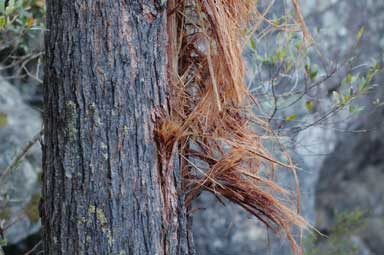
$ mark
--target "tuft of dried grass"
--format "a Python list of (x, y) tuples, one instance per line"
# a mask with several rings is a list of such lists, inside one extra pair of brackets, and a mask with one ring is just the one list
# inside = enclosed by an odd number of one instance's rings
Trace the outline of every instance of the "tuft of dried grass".
[[(297, 253), (301, 252), (292, 233), (292, 227), (308, 228), (308, 223), (299, 215), (300, 209), (298, 183), (296, 199), (272, 179), (278, 167), (290, 169), (296, 178), (296, 168), (289, 159), (284, 163), (277, 160), (266, 148), (264, 144), (277, 141), (267, 122), (256, 114), (257, 103), (248, 90), (244, 80), (245, 69), (242, 54), (247, 36), (246, 32), (250, 26), (255, 31), (263, 18), (256, 8), (257, 0), (168, 0), (168, 73), (170, 87), (169, 104), (169, 112), (163, 116), (156, 129), (156, 134), (168, 159), (178, 147), (182, 163), (184, 182), (184, 187), (187, 192), (187, 207), (204, 190), (214, 193), (220, 200), (224, 198), (242, 207), (256, 217), (267, 226), (277, 233), (284, 232), (289, 240), (293, 251)], [(305, 26), (298, 8), (298, 2), (294, 0), (297, 16), (301, 25)], [(308, 33), (305, 27), (304, 33)]]

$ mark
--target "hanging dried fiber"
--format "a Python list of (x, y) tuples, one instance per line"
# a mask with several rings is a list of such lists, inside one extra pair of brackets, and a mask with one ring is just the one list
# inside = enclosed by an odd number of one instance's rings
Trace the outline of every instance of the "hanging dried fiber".
[[(256, 217), (276, 233), (284, 232), (290, 242), (294, 252), (301, 253), (292, 232), (293, 227), (306, 228), (309, 226), (299, 213), (300, 200), (298, 187), (296, 198), (276, 183), (273, 179), (275, 171), (291, 171), (297, 180), (295, 167), (287, 156), (284, 163), (276, 159), (267, 149), (265, 144), (278, 142), (267, 121), (256, 114), (257, 102), (250, 93), (245, 83), (245, 69), (242, 53), (249, 29), (256, 30), (260, 13), (256, 10), (257, 0), (168, 0), (168, 74), (170, 87), (169, 96), (169, 112), (163, 115), (157, 125), (156, 134), (169, 161), (176, 148), (180, 155), (187, 206), (203, 191), (213, 192), (220, 200), (224, 198), (240, 206)], [(301, 25), (305, 26), (301, 15), (297, 14)], [(293, 1), (297, 12), (299, 12), (297, 2)], [(304, 26), (304, 33), (308, 32)]]

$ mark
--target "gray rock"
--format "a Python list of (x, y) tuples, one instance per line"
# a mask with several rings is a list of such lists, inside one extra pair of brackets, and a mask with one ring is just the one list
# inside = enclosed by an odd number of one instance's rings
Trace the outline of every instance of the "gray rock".
[[(26, 155), (25, 159), (20, 162), (17, 168), (12, 171), (8, 178), (0, 180), (0, 217), (5, 226), (11, 225), (6, 230), (5, 234), (9, 243), (15, 243), (32, 233), (36, 232), (39, 228), (38, 218), (36, 216), (36, 202), (38, 201), (39, 183), (39, 175), (41, 171), (41, 152), (39, 145), (35, 145)], [(0, 113), (1, 117), (0, 134), (0, 175), (9, 165), (16, 155), (41, 129), (41, 118), (40, 113), (27, 105), (22, 101), (20, 93), (0, 76)]]
[[(338, 215), (343, 212), (349, 212), (360, 209), (364, 216), (365, 225), (357, 230), (352, 236), (346, 236), (350, 241), (354, 242), (359, 249), (359, 254), (383, 254), (384, 248), (384, 222), (384, 188), (382, 184), (384, 180), (384, 131), (383, 127), (384, 113), (383, 107), (375, 108), (371, 103), (377, 98), (383, 99), (384, 90), (381, 86), (384, 80), (381, 74), (375, 81), (379, 85), (364, 101), (366, 108), (364, 113), (357, 121), (345, 123), (352, 129), (368, 131), (361, 133), (349, 133), (337, 132), (334, 141), (336, 145), (334, 149), (325, 159), (321, 166), (318, 184), (316, 188), (316, 214), (318, 228), (325, 231), (330, 231), (337, 221)], [(360, 63), (365, 63), (373, 58), (383, 62), (383, 54), (384, 46), (382, 36), (384, 32), (384, 2), (379, 0), (365, 1), (347, 1), (321, 1), (328, 2), (329, 6), (325, 6), (323, 11), (312, 5), (312, 11), (326, 13), (327, 20), (318, 18), (316, 22), (330, 23), (329, 26), (335, 28), (334, 32), (330, 33), (327, 47), (334, 48), (336, 44), (341, 46), (340, 53), (345, 54), (344, 46), (352, 44), (356, 38), (334, 33), (344, 29), (349, 33), (356, 32), (360, 26), (365, 26), (365, 33), (359, 48), (360, 55), (358, 58)]]
[(360, 127), (367, 129), (368, 132), (357, 134), (345, 134), (340, 140), (335, 149), (334, 153), (328, 156), (324, 163), (320, 173), (319, 181), (316, 192), (317, 194), (316, 200), (318, 227), (321, 229), (329, 230), (335, 223), (338, 214), (348, 211), (360, 210), (364, 215), (366, 222), (366, 226), (359, 230), (356, 234), (363, 244), (371, 250), (372, 254), (381, 254), (384, 249), (384, 206), (384, 186), (382, 185), (384, 182), (384, 131), (383, 127), (384, 109), (379, 109)]

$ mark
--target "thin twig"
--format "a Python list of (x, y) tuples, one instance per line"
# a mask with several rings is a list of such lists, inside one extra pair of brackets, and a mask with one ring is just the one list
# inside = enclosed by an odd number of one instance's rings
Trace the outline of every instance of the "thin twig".
[(28, 142), (20, 152), (13, 160), (9, 166), (4, 170), (0, 176), (0, 183), (10, 174), (13, 169), (17, 167), (18, 163), (23, 159), (26, 154), (35, 143), (39, 140), (43, 133), (43, 130), (42, 130), (32, 138), (32, 140)]
[(36, 251), (38, 247), (42, 244), (42, 243), (41, 239), (33, 248), (23, 255), (30, 255), (35, 251)]

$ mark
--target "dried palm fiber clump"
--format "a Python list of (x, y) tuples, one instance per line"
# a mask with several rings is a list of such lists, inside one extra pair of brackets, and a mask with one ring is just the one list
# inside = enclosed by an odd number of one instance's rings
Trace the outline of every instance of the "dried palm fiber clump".
[[(244, 80), (245, 69), (242, 57), (242, 51), (246, 41), (246, 31), (260, 23), (261, 15), (256, 8), (257, 0), (168, 0), (168, 70), (170, 87), (169, 96), (169, 113), (163, 115), (157, 125), (156, 134), (161, 144), (160, 148), (169, 162), (176, 148), (180, 155), (184, 187), (187, 194), (186, 203), (189, 208), (192, 201), (204, 190), (214, 193), (220, 201), (224, 198), (242, 207), (256, 217), (269, 228), (277, 233), (284, 232), (291, 243), (292, 249), (296, 252), (300, 252), (292, 232), (292, 227), (305, 228), (309, 225), (299, 214), (299, 209), (291, 209), (295, 206), (299, 208), (299, 193), (297, 188), (297, 200), (272, 180), (277, 166), (292, 170), (296, 178), (295, 168), (288, 157), (287, 164), (276, 160), (263, 145), (276, 141), (267, 122), (255, 114), (257, 103), (248, 90)], [(293, 1), (298, 11), (297, 1)], [(303, 19), (298, 19), (300, 24)]]

